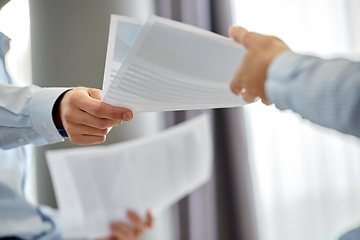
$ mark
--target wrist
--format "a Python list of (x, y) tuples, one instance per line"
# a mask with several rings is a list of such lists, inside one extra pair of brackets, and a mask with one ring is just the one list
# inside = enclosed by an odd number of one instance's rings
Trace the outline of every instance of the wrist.
[(64, 127), (61, 119), (60, 112), (60, 104), (63, 98), (67, 92), (71, 90), (72, 89), (69, 89), (61, 94), (57, 99), (54, 104), (52, 111), (52, 115), (54, 124), (55, 125), (57, 129), (64, 129)]

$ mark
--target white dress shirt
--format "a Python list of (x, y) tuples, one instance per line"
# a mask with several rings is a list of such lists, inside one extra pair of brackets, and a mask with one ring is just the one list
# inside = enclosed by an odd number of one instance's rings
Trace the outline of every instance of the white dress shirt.
[(35, 206), (28, 202), (24, 190), (24, 184), (27, 171), (32, 159), (31, 146), (26, 144), (32, 143), (37, 146), (47, 144), (59, 142), (64, 140), (58, 132), (52, 120), (52, 109), (56, 100), (62, 93), (69, 89), (61, 88), (43, 88), (33, 85), (26, 87), (19, 87), (13, 86), (5, 67), (4, 56), (7, 51), (2, 51), (9, 41), (7, 37), (0, 33), (0, 149), (0, 238), (4, 237), (13, 236), (24, 239), (60, 239), (60, 234), (55, 211), (49, 207), (45, 207)]

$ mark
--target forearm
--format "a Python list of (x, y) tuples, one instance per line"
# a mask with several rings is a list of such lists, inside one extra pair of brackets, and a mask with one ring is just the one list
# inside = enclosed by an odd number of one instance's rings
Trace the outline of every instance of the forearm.
[(0, 85), (0, 148), (6, 149), (20, 146), (25, 144), (32, 143), (36, 145), (41, 145), (63, 141), (63, 139), (57, 131), (52, 119), (52, 111), (53, 105), (60, 94), (67, 90), (63, 88), (43, 88), (33, 85), (26, 87), (16, 87), (5, 85)]
[(265, 83), (266, 93), (271, 102), (275, 104), (280, 109), (290, 109), (298, 113), (303, 117), (320, 125), (338, 130), (338, 131), (360, 137), (360, 63), (350, 61), (342, 59), (326, 60), (313, 57), (299, 55), (291, 52), (284, 52), (274, 59), (268, 70), (267, 79)]

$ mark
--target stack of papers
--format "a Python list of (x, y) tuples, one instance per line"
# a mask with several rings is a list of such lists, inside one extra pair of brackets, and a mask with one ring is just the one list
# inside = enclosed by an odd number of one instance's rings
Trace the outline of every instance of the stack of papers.
[(145, 21), (127, 17), (112, 15), (111, 20), (103, 86), (103, 101), (109, 104), (128, 108), (135, 112), (163, 111), (212, 108), (235, 107), (247, 104), (242, 97), (235, 96), (230, 90), (229, 85), (237, 68), (241, 62), (246, 52), (245, 48), (231, 39), (193, 26), (152, 15)]
[(119, 221), (127, 222), (126, 211), (132, 209), (141, 215), (151, 209), (155, 218), (163, 210), (167, 208), (206, 182), (211, 178), (213, 150), (210, 122), (208, 115), (202, 115), (191, 120), (178, 125), (154, 136), (112, 145), (48, 151), (46, 155), (53, 183), (61, 218), (63, 238), (99, 238), (109, 236), (110, 232), (110, 222)]

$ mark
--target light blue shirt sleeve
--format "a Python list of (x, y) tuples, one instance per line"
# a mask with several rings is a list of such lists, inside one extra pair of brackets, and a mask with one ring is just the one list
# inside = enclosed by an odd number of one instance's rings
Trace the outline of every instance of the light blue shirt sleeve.
[(265, 83), (265, 87), (266, 93), (270, 101), (276, 105), (280, 110), (290, 109), (299, 114), (303, 117), (313, 122), (326, 127), (335, 129), (344, 133), (360, 137), (360, 63), (342, 59), (325, 60), (320, 58), (309, 56), (296, 54), (290, 51), (285, 51), (277, 56), (270, 65), (267, 74), (267, 79)]
[(339, 240), (359, 240), (360, 238), (360, 226), (359, 228), (352, 230), (348, 232), (339, 238)]
[(70, 89), (66, 88), (41, 88), (35, 85), (31, 85), (26, 87), (17, 87), (9, 85), (0, 85), (0, 148), (4, 149), (8, 149), (31, 143), (38, 145), (52, 144), (57, 142), (64, 141), (63, 137), (59, 133), (53, 122), (52, 115), (53, 106), (58, 97), (63, 93)]

